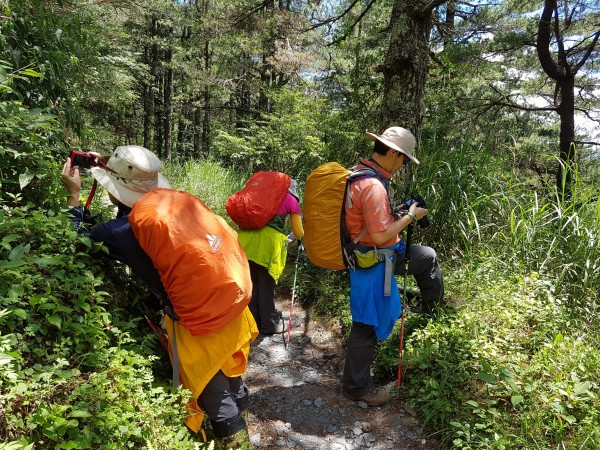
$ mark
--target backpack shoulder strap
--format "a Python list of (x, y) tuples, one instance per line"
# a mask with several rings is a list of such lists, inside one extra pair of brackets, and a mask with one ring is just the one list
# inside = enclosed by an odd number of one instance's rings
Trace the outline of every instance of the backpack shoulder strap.
[(378, 172), (372, 168), (367, 167), (359, 169), (353, 169), (348, 177), (346, 185), (346, 193), (347, 205), (352, 209), (352, 200), (350, 194), (350, 184), (355, 181), (361, 180), (362, 179), (374, 177), (380, 180), (386, 191), (390, 202), (390, 208), (391, 206), (391, 196), (389, 188), (389, 181)]

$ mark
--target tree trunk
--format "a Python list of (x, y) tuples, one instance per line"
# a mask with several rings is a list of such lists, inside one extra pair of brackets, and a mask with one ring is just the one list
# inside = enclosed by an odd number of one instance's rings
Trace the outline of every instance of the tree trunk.
[(456, 13), (456, 6), (454, 1), (449, 1), (447, 4), (444, 25), (444, 34), (443, 41), (444, 49), (446, 49), (454, 43), (454, 33)]
[(429, 41), (432, 24), (432, 9), (425, 8), (430, 5), (430, 1), (418, 0), (396, 0), (393, 6), (390, 23), (390, 42), (384, 65), (382, 69), (384, 76), (384, 88), (381, 123), (383, 129), (392, 126), (402, 126), (412, 131), (415, 136), (419, 135), (424, 113), (425, 82), (429, 66)]
[(186, 157), (185, 146), (184, 144), (186, 136), (186, 127), (183, 121), (184, 113), (180, 112), (177, 122), (177, 135), (176, 140), (173, 145), (174, 151), (178, 156)]
[(158, 73), (155, 78), (155, 85), (158, 86), (158, 95), (155, 95), (155, 102), (154, 106), (155, 114), (155, 135), (154, 139), (155, 145), (155, 151), (159, 158), (163, 156), (164, 143), (163, 136), (164, 127), (163, 123), (164, 115), (163, 117), (164, 111), (162, 100), (163, 100), (163, 77)]
[[(155, 102), (153, 85), (151, 81), (144, 83), (143, 88), (144, 119), (143, 124), (143, 146), (148, 149), (151, 149), (153, 144), (152, 139), (152, 132), (154, 117), (154, 102)], [(144, 62), (149, 68), (149, 72), (153, 80), (156, 72), (156, 59), (155, 52), (156, 50), (154, 45), (146, 44), (144, 48)], [(151, 18), (150, 35), (151, 38), (156, 35), (157, 19), (153, 17)]]
[(152, 146), (152, 131), (154, 111), (154, 107), (153, 88), (151, 84), (145, 83), (144, 82), (143, 91), (144, 116), (143, 123), (143, 146), (149, 150)]
[(205, 61), (204, 67), (205, 75), (207, 80), (205, 84), (203, 95), (204, 99), (204, 111), (202, 127), (201, 147), (201, 151), (204, 156), (209, 156), (210, 146), (210, 92), (208, 84), (210, 64), (210, 43), (207, 39), (205, 43), (204, 56)]
[(197, 156), (201, 156), (201, 112), (199, 107), (195, 107), (194, 111), (193, 120), (193, 154)]
[(559, 156), (561, 163), (557, 169), (556, 178), (557, 187), (561, 193), (563, 188), (565, 193), (569, 197), (572, 182), (576, 151), (574, 143), (575, 137), (575, 123), (574, 119), (575, 103), (574, 87), (575, 83), (574, 76), (568, 76), (561, 80), (560, 85), (560, 103), (557, 109), (560, 119), (559, 150)]
[(236, 104), (236, 128), (242, 128), (247, 126), (246, 121), (247, 117), (250, 112), (250, 94), (249, 83), (247, 79), (248, 73), (244, 70), (241, 76), (241, 79), (236, 88), (236, 95), (237, 99)]
[(172, 104), (173, 92), (173, 71), (171, 66), (173, 49), (169, 48), (165, 53), (165, 59), (166, 67), (164, 83), (164, 119), (163, 123), (164, 129), (164, 141), (165, 157), (169, 160), (171, 160), (172, 154), (172, 122), (173, 108)]
[(272, 60), (275, 55), (276, 40), (275, 9), (275, 1), (265, 3), (265, 14), (267, 18), (267, 23), (270, 23), (269, 29), (265, 31), (266, 35), (264, 45), (264, 49), (262, 56), (262, 62), (260, 68), (260, 76), (261, 82), (259, 94), (258, 111), (257, 117), (261, 113), (268, 113), (270, 109), (269, 99), (267, 94), (273, 83), (273, 69)]

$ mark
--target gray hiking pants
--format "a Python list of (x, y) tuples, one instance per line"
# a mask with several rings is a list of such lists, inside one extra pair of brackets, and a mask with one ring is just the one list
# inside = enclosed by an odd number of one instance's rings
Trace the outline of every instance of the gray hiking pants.
[(216, 437), (220, 438), (235, 434), (246, 426), (244, 419), (241, 416), (241, 412), (248, 408), (249, 404), (248, 390), (241, 377), (227, 377), (220, 369), (206, 386), (198, 398), (198, 403), (210, 420), (214, 432)]
[[(431, 247), (415, 245), (411, 245), (409, 254), (410, 260), (408, 266), (408, 275), (414, 276), (422, 297), (422, 308), (425, 313), (431, 314), (436, 308), (444, 305), (444, 289), (442, 276), (435, 250)], [(404, 255), (398, 255), (394, 271), (395, 275), (404, 275), (405, 269)]]
[[(373, 359), (377, 338), (373, 326), (353, 321), (346, 348), (346, 357), (343, 375), (343, 390), (354, 397), (369, 393), (372, 388), (370, 369)], [(413, 275), (421, 292), (424, 312), (432, 313), (436, 306), (444, 306), (444, 292), (442, 276), (435, 250), (429, 247), (423, 246), (411, 245), (410, 252), (410, 261), (408, 267), (408, 274)], [(404, 255), (399, 255), (394, 271), (395, 275), (404, 275)]]

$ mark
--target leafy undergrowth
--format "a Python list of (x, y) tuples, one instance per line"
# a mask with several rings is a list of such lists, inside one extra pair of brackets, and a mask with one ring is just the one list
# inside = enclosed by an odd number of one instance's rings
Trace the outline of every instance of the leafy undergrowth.
[[(102, 251), (101, 246), (75, 234), (64, 215), (24, 207), (1, 210), (0, 287), (0, 439), (2, 449), (54, 448), (58, 449), (97, 448), (195, 448), (200, 440), (190, 434), (182, 422), (188, 391), (171, 389), (166, 381), (156, 380), (154, 375), (167, 360), (142, 322), (131, 319), (132, 286), (127, 286), (127, 279), (120, 270), (112, 271), (89, 253)], [(153, 354), (162, 355), (161, 362)]]
[[(477, 270), (478, 283), (465, 279), (466, 274), (456, 268), (446, 280), (449, 285), (460, 286), (469, 297), (442, 311), (436, 319), (428, 319), (416, 314), (408, 316), (405, 331), (404, 373), (403, 392), (414, 409), (431, 429), (438, 431), (457, 448), (530, 449), (554, 448), (563, 445), (567, 448), (598, 448), (600, 444), (598, 385), (600, 381), (600, 350), (597, 345), (600, 333), (596, 319), (599, 305), (590, 291), (590, 303), (576, 306), (551, 278), (537, 273), (499, 277), (499, 267), (481, 265)], [(399, 330), (398, 326), (391, 338), (381, 346), (377, 362), (379, 372), (388, 373), (398, 356)]]

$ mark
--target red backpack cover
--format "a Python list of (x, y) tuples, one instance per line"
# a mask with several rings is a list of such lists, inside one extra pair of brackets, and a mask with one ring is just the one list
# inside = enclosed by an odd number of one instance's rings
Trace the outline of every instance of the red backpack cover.
[(252, 286), (247, 258), (237, 239), (237, 234), (222, 218), (211, 211), (201, 200), (190, 194), (172, 189), (156, 189), (146, 194), (136, 202), (128, 217), (131, 228), (138, 242), (151, 259), (159, 274), (170, 301), (182, 325), (189, 329), (192, 335), (205, 335), (217, 331), (239, 315), (250, 301)]
[(291, 178), (286, 174), (280, 172), (264, 171), (260, 171), (255, 173), (248, 181), (243, 189), (232, 194), (228, 199), (226, 205), (226, 209), (229, 216), (240, 228), (253, 229), (258, 229), (266, 226), (275, 215), (284, 198), (291, 184)]

